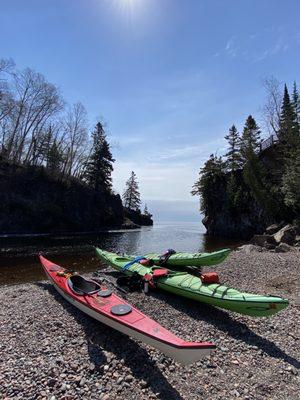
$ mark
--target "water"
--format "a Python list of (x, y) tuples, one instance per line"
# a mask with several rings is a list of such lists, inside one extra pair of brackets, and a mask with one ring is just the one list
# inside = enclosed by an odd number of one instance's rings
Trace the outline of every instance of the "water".
[(148, 252), (156, 252), (161, 253), (170, 248), (180, 251), (194, 252), (211, 251), (226, 247), (236, 248), (242, 242), (215, 238), (210, 238), (205, 235), (203, 227), (200, 223), (181, 223), (169, 223), (157, 224), (152, 227), (144, 227), (140, 230), (105, 232), (97, 235), (93, 234), (66, 236), (49, 236), (45, 235), (32, 237), (26, 235), (15, 237), (0, 237), (0, 285), (7, 284), (13, 284), (38, 281), (45, 278), (37, 257), (40, 252), (50, 259), (64, 267), (74, 269), (80, 272), (89, 272), (100, 268), (100, 261), (95, 258), (93, 246), (97, 246), (104, 249), (115, 252), (141, 255)]

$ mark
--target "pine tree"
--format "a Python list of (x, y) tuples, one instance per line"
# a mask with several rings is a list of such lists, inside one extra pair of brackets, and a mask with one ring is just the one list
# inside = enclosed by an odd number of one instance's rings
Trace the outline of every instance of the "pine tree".
[(144, 209), (144, 210), (143, 214), (149, 216), (147, 215), (151, 215), (150, 214), (148, 210), (147, 204), (145, 204)]
[(292, 105), (294, 110), (295, 117), (295, 121), (298, 126), (298, 130), (299, 130), (300, 122), (300, 98), (296, 83), (297, 82), (294, 82), (293, 89), (292, 101)]
[(243, 171), (243, 175), (244, 181), (250, 190), (251, 194), (256, 201), (265, 212), (269, 216), (274, 216), (278, 211), (278, 202), (274, 201), (274, 199), (272, 195), (272, 191), (268, 184), (268, 180), (266, 178), (266, 170), (264, 165), (259, 159), (258, 155), (253, 151), (248, 151), (247, 156), (247, 160), (244, 167)]
[(254, 118), (250, 115), (249, 115), (246, 121), (240, 141), (240, 146), (241, 156), (243, 163), (245, 163), (249, 157), (249, 153), (257, 153), (259, 149), (260, 145), (260, 130)]
[(56, 141), (54, 141), (50, 148), (48, 152), (46, 166), (50, 173), (54, 174), (58, 173), (61, 169), (63, 158), (62, 152), (60, 150), (57, 145)]
[(144, 209), (143, 213), (144, 215), (150, 218), (152, 218), (152, 214), (150, 213), (148, 209), (147, 205), (146, 203)]
[(102, 124), (98, 122), (92, 135), (93, 143), (92, 147), (92, 151), (86, 166), (84, 175), (85, 179), (89, 185), (97, 191), (110, 191), (112, 186), (112, 181), (111, 174), (113, 170), (113, 162), (115, 161), (112, 156), (110, 149), (110, 146), (106, 138), (106, 135)]
[(140, 211), (140, 206), (141, 202), (140, 198), (139, 187), (137, 180), (136, 174), (132, 171), (130, 177), (126, 183), (126, 187), (123, 196), (124, 203), (124, 207), (130, 210)]
[(193, 185), (193, 189), (191, 192), (192, 195), (199, 195), (201, 199), (201, 206), (200, 208), (202, 212), (206, 213), (209, 209), (213, 209), (218, 202), (219, 198), (218, 190), (215, 189), (220, 186), (220, 182), (225, 180), (225, 164), (220, 156), (219, 158), (213, 154), (211, 154), (209, 159), (205, 163), (199, 174), (200, 175), (198, 181)]
[(286, 205), (292, 209), (295, 214), (299, 219), (300, 211), (300, 147), (293, 152), (287, 163), (285, 173), (283, 177), (283, 185), (284, 201)]
[(285, 84), (284, 91), (283, 101), (282, 103), (280, 119), (279, 138), (282, 144), (286, 145), (288, 147), (293, 147), (299, 133), (297, 128), (296, 117), (295, 111), (288, 92), (287, 86)]
[(227, 167), (230, 172), (234, 172), (239, 169), (240, 169), (241, 165), (240, 143), (240, 139), (239, 134), (234, 124), (233, 126), (229, 129), (229, 133), (225, 138), (229, 144), (228, 152), (226, 154), (227, 160), (226, 165), (227, 163)]

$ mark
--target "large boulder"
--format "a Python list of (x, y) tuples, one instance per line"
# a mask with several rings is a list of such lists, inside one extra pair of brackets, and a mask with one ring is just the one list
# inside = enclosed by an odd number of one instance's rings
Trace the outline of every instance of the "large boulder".
[(273, 236), (277, 244), (281, 243), (285, 243), (289, 245), (293, 245), (295, 242), (296, 237), (296, 233), (295, 228), (291, 225), (290, 224), (285, 226), (276, 233)]
[(251, 240), (250, 243), (258, 246), (265, 247), (269, 249), (271, 249), (275, 248), (277, 244), (272, 235), (254, 235)]
[(279, 224), (273, 224), (267, 227), (265, 233), (269, 235), (273, 235), (279, 231), (283, 226), (285, 224), (281, 223)]
[(288, 252), (292, 251), (296, 251), (296, 249), (294, 247), (282, 242), (283, 243), (281, 243), (275, 248), (275, 252), (278, 253)]
[(238, 248), (237, 251), (244, 252), (242, 253), (248, 254), (258, 252), (266, 251), (263, 247), (254, 245), (252, 244), (247, 244)]

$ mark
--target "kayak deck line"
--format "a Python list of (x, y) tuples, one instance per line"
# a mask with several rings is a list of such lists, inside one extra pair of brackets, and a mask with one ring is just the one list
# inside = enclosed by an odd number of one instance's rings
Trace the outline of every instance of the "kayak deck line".
[[(173, 249), (169, 249), (166, 253), (162, 254), (152, 253), (148, 253), (142, 256), (144, 259), (151, 260), (155, 265), (162, 266), (186, 266), (197, 267), (214, 265), (219, 264), (225, 260), (228, 256), (231, 250), (227, 248), (210, 253), (202, 252), (195, 253), (177, 252)], [(123, 256), (133, 260), (137, 256), (127, 255), (126, 254)]]
[[(266, 296), (244, 292), (238, 290), (219, 283), (204, 283), (200, 277), (190, 274), (187, 272), (182, 273), (174, 272), (171, 265), (168, 269), (168, 274), (155, 279), (157, 289), (161, 289), (177, 295), (242, 314), (257, 317), (261, 317), (270, 316), (286, 308), (289, 304), (288, 300), (277, 296)], [(130, 258), (121, 257), (114, 253), (112, 253), (96, 248), (96, 255), (104, 262), (110, 265), (120, 272), (124, 263), (128, 262)], [(134, 264), (125, 271), (126, 276), (136, 272), (143, 277), (148, 274), (153, 274), (153, 270), (148, 266), (138, 264)]]
[[(106, 297), (99, 297), (97, 293), (79, 295), (77, 292), (73, 292), (68, 283), (68, 279), (59, 274), (58, 268), (62, 271), (64, 270), (42, 256), (39, 257), (46, 274), (54, 286), (58, 293), (77, 308), (93, 318), (127, 335), (144, 342), (159, 350), (178, 361), (186, 365), (194, 362), (209, 354), (216, 346), (210, 342), (187, 342), (181, 339), (166, 329), (121, 298), (113, 293)], [(124, 315), (117, 315), (113, 313), (114, 306), (121, 306), (121, 308), (129, 307), (130, 311)], [(90, 280), (93, 284), (98, 285), (101, 290), (106, 289), (94, 281)], [(76, 277), (81, 275), (72, 275)]]

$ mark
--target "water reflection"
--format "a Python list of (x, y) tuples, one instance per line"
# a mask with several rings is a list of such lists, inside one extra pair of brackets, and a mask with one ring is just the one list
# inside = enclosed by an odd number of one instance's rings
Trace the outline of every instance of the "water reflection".
[(64, 236), (41, 236), (31, 237), (27, 236), (19, 237), (0, 237), (0, 285), (41, 280), (44, 276), (38, 261), (37, 255), (40, 251), (54, 261), (65, 267), (72, 268), (82, 272), (91, 271), (99, 268), (99, 261), (95, 258), (93, 246), (98, 246), (104, 249), (118, 253), (139, 254), (150, 252), (156, 252), (161, 253), (170, 248), (180, 251), (196, 252), (211, 251), (224, 247), (236, 247), (240, 242), (226, 240), (219, 238), (210, 238), (205, 235), (200, 224), (196, 223), (165, 223), (132, 231), (104, 232), (99, 234)]

